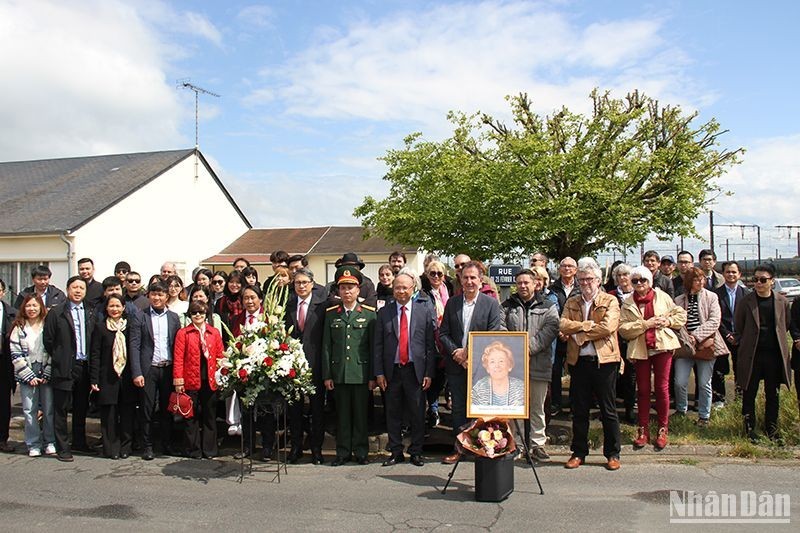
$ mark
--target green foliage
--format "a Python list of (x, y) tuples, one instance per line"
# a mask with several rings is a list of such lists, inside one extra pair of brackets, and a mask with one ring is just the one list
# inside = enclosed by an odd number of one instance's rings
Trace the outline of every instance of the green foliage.
[(635, 91), (618, 100), (596, 90), (591, 95), (593, 110), (589, 118), (564, 109), (544, 118), (534, 113), (527, 94), (507, 98), (514, 114), (511, 128), (487, 115), (452, 112), (447, 115), (454, 127), (453, 136), (440, 142), (426, 141), (419, 132), (406, 136), (404, 149), (389, 150), (383, 158), (389, 169), (384, 179), (391, 184), (388, 196), (380, 201), (368, 195), (354, 213), (367, 229), (395, 242), (447, 254), (465, 253), (478, 258), (506, 257), (539, 249), (554, 258), (589, 255), (607, 248), (631, 248), (652, 232), (662, 237), (694, 234), (694, 220), (714, 196), (722, 192), (716, 183), (727, 167), (738, 162), (742, 149), (731, 151), (719, 148), (720, 125), (714, 120), (696, 126), (697, 113), (685, 114), (679, 107), (665, 106)]

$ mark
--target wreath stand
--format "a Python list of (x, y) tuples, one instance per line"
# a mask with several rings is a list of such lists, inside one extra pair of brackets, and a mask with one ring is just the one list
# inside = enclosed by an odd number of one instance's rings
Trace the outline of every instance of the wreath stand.
[[(255, 427), (259, 416), (273, 416), (275, 424), (274, 428), (275, 432), (273, 449), (276, 462), (274, 467), (258, 467), (255, 472), (275, 473), (272, 481), (281, 482), (281, 471), (288, 475), (287, 462), (288, 456), (286, 450), (288, 436), (287, 427), (287, 410), (286, 401), (282, 398), (267, 400), (257, 400), (250, 410), (251, 421), (249, 428), (248, 443), (254, 442)], [(245, 458), (245, 438), (244, 432), (242, 432), (240, 443), (240, 474), (238, 482), (242, 484), (245, 474), (245, 459), (247, 459), (248, 463), (248, 475), (253, 475), (253, 451)], [(283, 442), (281, 442), (281, 425), (283, 429)]]
[[(514, 425), (522, 448), (527, 458), (534, 475), (540, 491), (540, 495), (544, 495), (544, 491), (538, 476), (535, 466), (535, 462), (530, 456), (528, 446), (525, 440), (524, 433), (521, 428), (517, 419), (514, 419)], [(464, 456), (463, 449), (457, 439), (456, 444), (459, 452), (459, 458), (458, 458), (448, 476), (448, 479), (441, 492), (444, 496), (448, 487), (463, 456)], [(477, 475), (476, 477), (476, 486), (477, 484)]]

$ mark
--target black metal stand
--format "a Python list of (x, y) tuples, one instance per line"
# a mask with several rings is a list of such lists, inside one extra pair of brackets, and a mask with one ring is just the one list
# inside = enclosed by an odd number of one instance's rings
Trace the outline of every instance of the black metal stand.
[[(249, 443), (253, 443), (256, 423), (259, 416), (273, 416), (275, 421), (275, 432), (273, 448), (276, 462), (274, 468), (258, 468), (256, 472), (266, 472), (275, 474), (273, 481), (280, 483), (281, 469), (284, 474), (288, 473), (287, 463), (288, 455), (286, 451), (288, 435), (287, 428), (287, 408), (284, 400), (256, 404), (251, 409), (249, 414), (252, 418), (249, 427), (249, 433), (248, 437)], [(245, 435), (242, 431), (240, 454), (240, 471), (239, 484), (243, 481), (245, 473)], [(253, 462), (252, 455), (254, 451), (251, 447), (248, 458), (248, 476), (253, 474)], [(283, 427), (283, 441), (281, 441), (281, 427)]]
[(447, 488), (452, 480), (453, 477), (457, 468), (460, 463), (463, 456), (462, 454), (459, 454), (459, 458), (457, 460), (454, 464), (453, 467), (448, 476), (448, 479), (441, 492), (444, 495), (446, 492)]
[(537, 471), (536, 471), (533, 458), (530, 455), (527, 443), (525, 439), (524, 433), (520, 427), (518, 420), (514, 419), (515, 428), (519, 437), (519, 440), (522, 444), (523, 451), (530, 465), (535, 477), (537, 483), (540, 490), (540, 494), (544, 495), (543, 488), (539, 479)]

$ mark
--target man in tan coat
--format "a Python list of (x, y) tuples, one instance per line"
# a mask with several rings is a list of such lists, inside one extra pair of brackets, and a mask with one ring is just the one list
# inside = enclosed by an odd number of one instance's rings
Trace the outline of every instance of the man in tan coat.
[(585, 258), (579, 262), (577, 277), (581, 294), (570, 298), (566, 301), (560, 324), (560, 332), (567, 337), (567, 362), (571, 377), (570, 394), (572, 401), (573, 428), (572, 456), (564, 466), (571, 470), (583, 464), (589, 451), (588, 436), (590, 407), (594, 396), (599, 404), (604, 435), (603, 452), (607, 460), (606, 469), (615, 470), (619, 469), (620, 439), (619, 422), (615, 407), (616, 383), (620, 368), (621, 357), (617, 339), (620, 311), (616, 297), (601, 291), (602, 272), (594, 260)]

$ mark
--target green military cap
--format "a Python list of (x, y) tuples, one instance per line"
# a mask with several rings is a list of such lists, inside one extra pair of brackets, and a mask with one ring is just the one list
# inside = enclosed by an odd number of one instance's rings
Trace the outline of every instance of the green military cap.
[(361, 284), (363, 278), (361, 273), (355, 265), (345, 265), (338, 268), (335, 275), (335, 281), (337, 285), (345, 283), (349, 283), (359, 285)]

